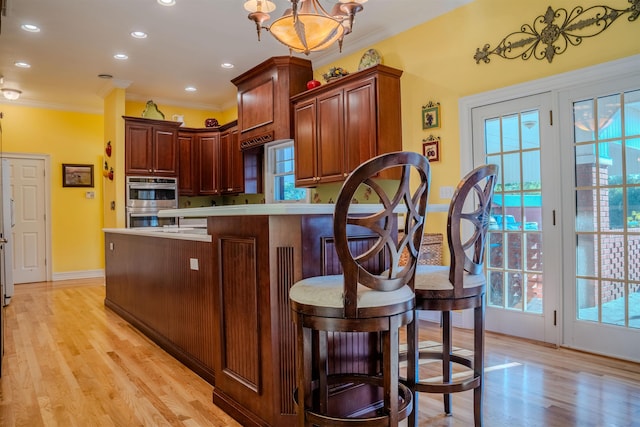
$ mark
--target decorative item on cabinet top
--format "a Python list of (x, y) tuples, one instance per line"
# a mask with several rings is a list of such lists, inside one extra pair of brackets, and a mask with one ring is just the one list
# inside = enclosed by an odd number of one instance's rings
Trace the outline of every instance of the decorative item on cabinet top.
[(382, 62), (382, 58), (378, 51), (374, 49), (368, 49), (361, 58), (358, 68), (358, 70), (362, 70), (369, 67), (383, 63)]
[(165, 116), (164, 115), (158, 108), (156, 104), (151, 100), (147, 101), (146, 106), (143, 112), (142, 113), (142, 117), (147, 118), (153, 119), (164, 120)]
[(345, 76), (349, 74), (349, 72), (345, 69), (341, 67), (331, 67), (327, 72), (322, 75), (324, 79), (327, 83)]
[(422, 107), (422, 128), (424, 129), (441, 128), (440, 102), (435, 103), (431, 101)]
[(219, 124), (217, 119), (213, 118), (207, 118), (205, 121), (205, 127), (210, 128), (219, 127)]

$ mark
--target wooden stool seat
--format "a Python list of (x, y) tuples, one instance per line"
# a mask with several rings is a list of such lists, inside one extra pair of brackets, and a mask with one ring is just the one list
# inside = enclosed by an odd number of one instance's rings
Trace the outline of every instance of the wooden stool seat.
[[(296, 369), (298, 386), (294, 396), (297, 406), (300, 426), (396, 426), (413, 411), (413, 391), (399, 381), (399, 329), (414, 322), (414, 300), (413, 283), (423, 229), (429, 182), (429, 164), (425, 157), (413, 152), (397, 152), (378, 156), (359, 166), (347, 178), (338, 196), (334, 213), (334, 246), (344, 274), (306, 278), (294, 284), (288, 293), (297, 333)], [(360, 351), (357, 346), (350, 347), (351, 335), (355, 341), (364, 334), (375, 342), (367, 355), (367, 367), (351, 366), (333, 367), (330, 362), (335, 351), (333, 337), (342, 336), (353, 353)], [(380, 199), (380, 205), (374, 214), (358, 214), (349, 212), (356, 192), (365, 190)], [(388, 193), (375, 179), (386, 169), (399, 171), (399, 179), (392, 193)], [(397, 210), (405, 211), (405, 236), (397, 239)], [(365, 245), (357, 239), (351, 240), (347, 237), (347, 226), (359, 236), (368, 235), (372, 243)], [(411, 174), (418, 183), (413, 193), (410, 188)], [(406, 261), (401, 264), (401, 254), (405, 254)]]
[[(492, 197), (497, 175), (497, 165), (486, 165), (475, 169), (464, 177), (458, 185), (452, 198), (448, 215), (447, 234), (451, 260), (451, 266), (439, 266), (421, 265), (417, 267), (414, 283), (416, 301), (415, 310), (438, 311), (442, 313), (442, 351), (419, 350), (418, 343), (419, 332), (417, 322), (408, 325), (407, 336), (407, 358), (408, 364), (407, 383), (414, 393), (414, 404), (417, 408), (418, 393), (436, 393), (444, 395), (444, 412), (451, 415), (450, 394), (474, 389), (474, 425), (482, 426), (483, 359), (484, 353), (484, 320), (486, 280), (483, 268), (485, 241), (489, 223)], [(474, 309), (474, 331), (473, 356), (467, 357), (452, 353), (451, 311)], [(442, 361), (442, 382), (420, 380), (419, 364), (420, 359), (436, 359)], [(453, 362), (472, 370), (470, 377), (457, 380), (452, 375)], [(409, 417), (409, 426), (418, 426), (418, 415), (415, 410)]]

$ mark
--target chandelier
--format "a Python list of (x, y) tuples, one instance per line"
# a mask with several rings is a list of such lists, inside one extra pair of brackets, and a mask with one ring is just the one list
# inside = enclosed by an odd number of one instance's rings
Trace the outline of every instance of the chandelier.
[(329, 14), (317, 0), (290, 0), (291, 6), (281, 17), (277, 19), (268, 27), (263, 24), (270, 19), (269, 13), (274, 11), (276, 7), (272, 0), (245, 0), (244, 7), (249, 13), (248, 18), (255, 21), (259, 41), (262, 29), (269, 31), (278, 41), (289, 47), (289, 49), (307, 55), (311, 52), (326, 49), (337, 41), (342, 52), (343, 37), (352, 31), (355, 14), (363, 10), (362, 4), (368, 0), (338, 0)]

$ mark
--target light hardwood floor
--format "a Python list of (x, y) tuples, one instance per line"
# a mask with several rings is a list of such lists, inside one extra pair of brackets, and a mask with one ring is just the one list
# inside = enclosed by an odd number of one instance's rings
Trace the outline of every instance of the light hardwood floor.
[[(0, 389), (0, 426), (210, 426), (215, 427), (240, 425), (211, 403), (212, 387), (163, 351), (103, 305), (105, 289), (101, 279), (18, 285), (12, 302), (5, 310), (5, 331), (6, 345)], [(488, 333), (486, 339), (485, 426), (640, 426), (640, 365), (542, 345)], [(420, 395), (420, 426), (471, 426), (471, 393), (466, 392), (453, 396), (453, 417), (443, 416), (441, 398)], [(470, 335), (467, 331), (454, 331), (455, 345), (463, 348)], [(423, 328), (425, 340), (437, 340), (437, 326), (429, 325)], [(434, 368), (424, 365), (425, 372)]]

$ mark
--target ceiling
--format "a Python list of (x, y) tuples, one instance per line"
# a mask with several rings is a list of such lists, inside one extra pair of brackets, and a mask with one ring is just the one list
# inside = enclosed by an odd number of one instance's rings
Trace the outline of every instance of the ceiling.
[[(81, 111), (100, 112), (104, 109), (102, 96), (114, 87), (126, 87), (127, 99), (142, 101), (153, 99), (156, 103), (210, 110), (230, 108), (236, 101), (236, 89), (230, 80), (272, 56), (289, 55), (289, 50), (263, 30), (262, 41), (258, 42), (254, 23), (248, 19), (241, 0), (176, 0), (177, 4), (171, 7), (162, 6), (153, 0), (1, 0), (5, 4), (6, 15), (1, 17), (0, 48), (0, 75), (5, 76), (2, 87), (22, 90), (22, 97), (16, 103)], [(353, 33), (345, 37), (343, 52), (339, 54), (337, 46), (309, 55), (316, 68), (348, 54), (365, 50), (375, 43), (472, 1), (468, 0), (369, 0), (356, 18)], [(280, 16), (290, 3), (284, 0), (273, 0), (278, 8), (271, 14), (272, 20)], [(20, 28), (23, 23), (33, 23), (41, 28), (40, 33), (29, 33)], [(147, 39), (135, 39), (129, 34), (137, 29), (148, 33)], [(119, 52), (127, 53), (129, 59), (120, 62), (112, 57)], [(328, 11), (337, 0), (320, 0)], [(28, 62), (32, 68), (20, 68), (13, 65), (18, 61)], [(234, 63), (234, 69), (221, 69), (222, 62)], [(197, 92), (186, 92), (184, 88), (191, 85), (197, 88)], [(98, 78), (99, 73), (113, 75), (112, 79)]]

